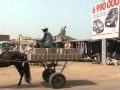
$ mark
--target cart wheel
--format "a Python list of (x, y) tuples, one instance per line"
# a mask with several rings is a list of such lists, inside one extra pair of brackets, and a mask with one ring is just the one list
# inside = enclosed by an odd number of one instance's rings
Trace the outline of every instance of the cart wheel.
[(60, 73), (55, 73), (51, 75), (50, 78), (49, 82), (52, 87), (55, 88), (62, 88), (66, 82), (66, 79), (64, 75)]
[(47, 82), (48, 82), (51, 75), (51, 74), (55, 73), (55, 70), (54, 69), (50, 70), (49, 69), (45, 69), (42, 74), (43, 79)]
[(116, 26), (117, 22), (116, 19), (113, 23), (113, 26)]

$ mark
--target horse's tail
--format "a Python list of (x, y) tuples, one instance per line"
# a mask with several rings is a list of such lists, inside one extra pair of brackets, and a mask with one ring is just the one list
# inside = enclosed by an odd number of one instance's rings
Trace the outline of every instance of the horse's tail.
[[(24, 67), (23, 65), (25, 77), (26, 82), (31, 83), (31, 79), (30, 68), (29, 63), (24, 63)], [(27, 57), (25, 55), (25, 61), (27, 61)]]

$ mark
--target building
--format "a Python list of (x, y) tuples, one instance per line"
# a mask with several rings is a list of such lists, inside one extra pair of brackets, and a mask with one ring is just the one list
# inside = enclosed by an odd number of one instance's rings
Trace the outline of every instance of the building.
[(19, 39), (18, 37), (16, 41), (18, 44), (34, 44), (35, 43), (35, 39), (31, 37), (27, 36), (19, 35)]
[(10, 39), (10, 35), (0, 35), (0, 41), (9, 41)]
[(54, 43), (56, 47), (61, 48), (63, 48), (66, 42), (73, 40), (77, 40), (76, 39), (71, 37), (67, 35), (55, 35), (57, 36), (53, 36)]

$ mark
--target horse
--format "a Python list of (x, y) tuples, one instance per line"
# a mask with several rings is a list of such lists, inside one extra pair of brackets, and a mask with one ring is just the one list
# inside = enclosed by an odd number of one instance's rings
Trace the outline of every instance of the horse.
[(42, 40), (36, 40), (35, 46), (33, 47), (38, 48), (44, 48), (44, 44)]
[(31, 77), (29, 64), (24, 62), (25, 61), (27, 61), (27, 55), (18, 51), (5, 51), (7, 52), (2, 52), (4, 53), (0, 54), (0, 67), (7, 67), (13, 65), (14, 65), (19, 73), (20, 77), (20, 79), (17, 85), (18, 87), (22, 84), (21, 83), (24, 75), (26, 82), (30, 84), (31, 82)]

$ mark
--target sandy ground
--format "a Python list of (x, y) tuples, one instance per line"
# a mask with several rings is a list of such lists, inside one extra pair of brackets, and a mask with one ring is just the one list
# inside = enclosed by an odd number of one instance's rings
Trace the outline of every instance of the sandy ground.
[[(112, 66), (96, 64), (93, 64), (89, 62), (69, 62), (63, 73), (64, 74), (70, 85), (69, 86), (75, 85), (73, 86), (79, 86), (79, 82), (80, 83), (84, 84), (84, 81), (87, 81), (87, 84), (93, 84), (93, 85), (97, 83), (91, 82), (92, 81), (99, 81), (104, 82), (105, 80), (118, 79), (116, 78), (120, 79), (120, 66)], [(8, 88), (15, 87), (18, 82), (20, 77), (19, 76), (18, 72), (17, 71), (14, 67), (15, 66), (9, 66), (11, 67), (1, 68), (0, 69), (0, 89), (2, 90), (4, 88)], [(44, 82), (41, 75), (43, 70), (44, 70), (44, 68), (40, 66), (30, 66), (32, 79), (32, 83), (35, 85), (39, 85), (37, 84), (42, 83)], [(22, 84), (22, 85), (26, 85), (26, 86), (28, 85), (23, 79)], [(59, 72), (61, 68), (62, 67), (60, 66), (57, 68), (58, 72)], [(71, 82), (69, 82), (69, 81), (73, 81)], [(61, 63), (59, 64), (61, 65)]]

